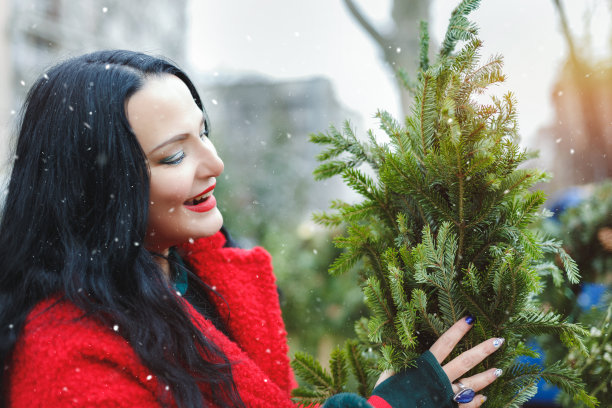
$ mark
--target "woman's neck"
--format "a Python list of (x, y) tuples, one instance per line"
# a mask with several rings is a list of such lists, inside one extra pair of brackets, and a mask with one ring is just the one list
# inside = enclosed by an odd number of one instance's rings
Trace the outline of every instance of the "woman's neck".
[(169, 260), (168, 262), (169, 249), (164, 249), (166, 250), (153, 252), (158, 255), (153, 257), (155, 261), (161, 269), (165, 278), (169, 281), (171, 280), (171, 274)]

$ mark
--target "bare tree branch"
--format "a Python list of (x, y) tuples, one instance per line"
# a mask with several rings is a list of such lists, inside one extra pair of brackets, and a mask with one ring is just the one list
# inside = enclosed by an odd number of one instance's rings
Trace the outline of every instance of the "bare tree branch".
[(389, 46), (389, 41), (386, 37), (379, 33), (373, 25), (366, 18), (357, 7), (353, 1), (354, 0), (343, 0), (346, 6), (352, 15), (357, 21), (367, 32), (375, 41), (381, 48), (384, 53), (387, 54)]
[(569, 52), (570, 58), (575, 67), (581, 68), (581, 62), (576, 51), (575, 43), (573, 37), (571, 33), (565, 12), (564, 8), (560, 0), (552, 0), (557, 9), (561, 25), (562, 31), (567, 43)]

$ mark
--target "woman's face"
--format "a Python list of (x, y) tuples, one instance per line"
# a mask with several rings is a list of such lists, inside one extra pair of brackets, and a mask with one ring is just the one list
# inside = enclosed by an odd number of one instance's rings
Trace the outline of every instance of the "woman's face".
[(212, 194), (218, 177), (223, 170), (224, 166), (213, 145), (203, 132), (207, 131), (203, 113), (196, 104), (187, 86), (175, 76), (167, 74), (148, 78), (142, 88), (129, 98), (126, 104), (126, 113), (130, 124), (147, 158), (150, 171), (150, 202), (148, 224), (145, 245), (147, 249), (161, 253), (171, 246), (201, 237), (213, 235), (221, 228), (223, 220)]

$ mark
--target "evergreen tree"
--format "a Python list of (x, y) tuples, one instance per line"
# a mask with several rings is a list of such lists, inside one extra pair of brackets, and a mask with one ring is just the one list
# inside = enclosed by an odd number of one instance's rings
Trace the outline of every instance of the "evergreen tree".
[[(476, 373), (491, 367), (504, 368), (504, 375), (487, 388), (488, 404), (497, 407), (518, 407), (534, 395), (540, 378), (558, 386), (592, 407), (597, 402), (585, 393), (580, 378), (568, 367), (557, 363), (544, 368), (515, 362), (518, 356), (536, 354), (523, 342), (528, 336), (546, 333), (555, 334), (567, 345), (581, 348), (584, 329), (566, 321), (552, 310), (542, 311), (534, 297), (541, 289), (540, 276), (543, 269), (557, 268), (543, 260), (546, 253), (557, 253), (562, 261), (567, 282), (579, 282), (578, 268), (557, 242), (527, 228), (543, 213), (539, 210), (545, 199), (543, 192), (528, 190), (536, 183), (546, 179), (546, 175), (535, 169), (518, 169), (530, 156), (519, 148), (514, 97), (510, 93), (483, 105), (475, 100), (490, 86), (504, 80), (500, 55), (479, 66), (480, 42), (476, 27), (466, 16), (479, 5), (479, 0), (463, 0), (453, 12), (436, 63), (429, 65), (427, 26), (422, 25), (420, 69), (413, 87), (405, 75), (404, 82), (416, 91), (412, 111), (402, 125), (385, 112), (376, 113), (389, 142), (380, 144), (371, 131), (366, 141), (358, 140), (349, 123), (340, 131), (332, 127), (327, 134), (312, 135), (311, 141), (328, 147), (318, 157), (322, 163), (314, 173), (319, 180), (338, 175), (364, 199), (354, 205), (336, 200), (332, 205), (335, 212), (315, 215), (316, 221), (329, 226), (345, 225), (347, 233), (334, 241), (345, 250), (329, 268), (334, 275), (357, 267), (370, 316), (355, 322), (359, 344), (351, 342), (333, 354), (329, 374), (313, 359), (298, 352), (292, 366), (308, 384), (295, 391), (296, 400), (308, 405), (346, 389), (348, 366), (355, 374), (362, 396), (371, 392), (372, 380), (383, 369), (401, 370), (407, 367), (455, 322), (470, 312), (477, 321), (453, 353), (453, 357), (491, 337), (505, 337), (504, 348), (473, 369)], [(464, 46), (454, 54), (457, 42), (462, 41)]]

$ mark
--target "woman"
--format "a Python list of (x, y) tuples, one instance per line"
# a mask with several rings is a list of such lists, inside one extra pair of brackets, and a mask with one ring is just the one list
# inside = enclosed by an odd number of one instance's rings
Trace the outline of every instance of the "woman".
[[(290, 391), (295, 385), (287, 356), (288, 350), (269, 256), (263, 249), (243, 250), (229, 246), (213, 193), (223, 165), (208, 137), (209, 123), (194, 85), (181, 70), (164, 60), (128, 51), (101, 51), (65, 61), (45, 73), (30, 90), (25, 104), (0, 232), (0, 354), (5, 368), (2, 373), (3, 406), (81, 406), (278, 407), (291, 406)], [(420, 392), (437, 406), (452, 406), (451, 397), (463, 393), (462, 388), (480, 390), (497, 378), (493, 369), (450, 385), (500, 345), (499, 339), (492, 339), (466, 352), (441, 368), (440, 364), (471, 325), (469, 317), (458, 322), (437, 341), (417, 369), (417, 376), (434, 379), (425, 391), (403, 385), (410, 371), (393, 376), (376, 388), (371, 401), (375, 406), (399, 406)], [(340, 396), (327, 403), (331, 406), (366, 404), (355, 396)], [(461, 407), (477, 407), (484, 401), (480, 395)]]

